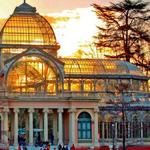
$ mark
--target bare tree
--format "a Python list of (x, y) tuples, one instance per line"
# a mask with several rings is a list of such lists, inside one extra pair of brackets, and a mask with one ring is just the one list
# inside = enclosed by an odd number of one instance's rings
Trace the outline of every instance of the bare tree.
[[(150, 10), (148, 9), (149, 3), (138, 0), (133, 1), (131, 0), (124, 0), (118, 3), (111, 3), (111, 5), (107, 6), (103, 6), (95, 4), (93, 4), (93, 6), (98, 17), (100, 19), (104, 22), (104, 25), (98, 27), (99, 31), (97, 35), (95, 36), (96, 38), (95, 42), (98, 49), (105, 48), (111, 48), (114, 53), (113, 55), (105, 55), (110, 58), (121, 59), (134, 63), (139, 66), (145, 68), (146, 71), (150, 70), (150, 58), (149, 60), (150, 52), (149, 46), (150, 40)], [(148, 54), (145, 53), (146, 49), (148, 49)]]
[[(113, 116), (117, 116), (118, 118), (118, 112), (121, 112), (122, 126), (122, 142), (123, 150), (126, 150), (127, 146), (126, 139), (127, 134), (126, 130), (127, 116), (128, 112), (132, 112), (131, 111), (135, 113), (137, 111), (149, 111), (150, 109), (149, 105), (148, 107), (147, 105), (146, 107), (142, 105), (142, 101), (137, 98), (134, 99), (133, 97), (136, 97), (136, 93), (132, 92), (131, 91), (131, 83), (127, 82), (123, 82), (121, 81), (120, 83), (116, 85), (114, 91), (107, 91), (108, 97), (109, 97), (106, 102), (107, 106), (100, 106), (100, 111), (109, 111)], [(148, 95), (146, 94), (140, 96), (144, 99), (144, 101), (147, 99)], [(137, 126), (136, 128), (137, 130), (141, 129), (141, 127)], [(114, 130), (114, 119), (113, 122), (112, 130)], [(114, 147), (114, 139), (113, 140), (113, 149)], [(136, 105), (140, 103), (141, 103), (140, 107), (139, 105)], [(134, 130), (134, 129), (130, 127), (130, 129)], [(114, 138), (114, 134), (113, 137)]]

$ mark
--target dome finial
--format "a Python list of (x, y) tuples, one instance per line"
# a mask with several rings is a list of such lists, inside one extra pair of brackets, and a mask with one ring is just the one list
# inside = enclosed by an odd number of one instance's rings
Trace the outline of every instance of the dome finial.
[(15, 8), (14, 13), (36, 13), (36, 8), (31, 6), (32, 5), (27, 4), (26, 1), (28, 0), (23, 0), (23, 4), (22, 4)]

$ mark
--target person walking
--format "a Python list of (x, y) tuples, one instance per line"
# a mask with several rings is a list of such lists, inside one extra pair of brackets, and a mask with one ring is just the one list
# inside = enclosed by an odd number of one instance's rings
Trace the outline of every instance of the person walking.
[(47, 150), (50, 150), (50, 144), (47, 145)]
[(53, 144), (54, 146), (54, 136), (52, 130), (50, 134), (50, 138), (51, 142), (50, 140), (52, 146)]
[(62, 150), (62, 145), (60, 143), (58, 146), (58, 150)]
[(75, 150), (75, 148), (74, 144), (73, 144), (70, 149), (73, 150)]

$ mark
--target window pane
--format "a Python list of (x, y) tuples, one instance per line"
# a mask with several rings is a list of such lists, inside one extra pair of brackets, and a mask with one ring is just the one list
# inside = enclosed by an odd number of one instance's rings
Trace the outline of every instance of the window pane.
[(84, 112), (79, 115), (78, 128), (78, 135), (79, 133), (78, 138), (81, 139), (91, 139), (91, 118), (90, 114), (89, 114), (85, 112)]
[(81, 139), (81, 131), (78, 131), (78, 138)]
[(82, 129), (84, 129), (85, 131), (86, 127), (86, 123), (83, 123), (82, 125)]
[(91, 137), (91, 131), (87, 131), (87, 138), (90, 139)]
[(81, 129), (81, 123), (78, 123), (78, 129)]
[(86, 139), (86, 131), (83, 131), (83, 139)]
[(88, 121), (87, 126), (88, 131), (91, 127), (90, 126), (90, 122), (89, 123)]

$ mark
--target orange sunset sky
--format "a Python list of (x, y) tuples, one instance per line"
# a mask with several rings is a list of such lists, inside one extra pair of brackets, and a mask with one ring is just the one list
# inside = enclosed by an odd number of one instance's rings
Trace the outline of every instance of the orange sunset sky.
[[(89, 51), (91, 43), (93, 42), (93, 36), (96, 35), (97, 30), (96, 25), (101, 24), (100, 20), (98, 20), (91, 6), (92, 3), (102, 4), (105, 5), (109, 4), (109, 2), (114, 2), (114, 0), (27, 0), (25, 1), (31, 5), (36, 7), (38, 12), (39, 13), (45, 16), (49, 16), (51, 19), (51, 24), (53, 28), (57, 38), (57, 40), (61, 47), (59, 51), (59, 56), (70, 56), (76, 51), (80, 49), (84, 50), (85, 51)], [(24, 0), (0, 0), (0, 18), (8, 18), (13, 12), (16, 6), (20, 5), (23, 1)], [(4, 21), (1, 25), (1, 27), (4, 23)]]

